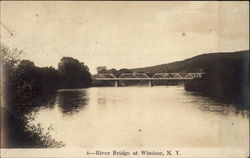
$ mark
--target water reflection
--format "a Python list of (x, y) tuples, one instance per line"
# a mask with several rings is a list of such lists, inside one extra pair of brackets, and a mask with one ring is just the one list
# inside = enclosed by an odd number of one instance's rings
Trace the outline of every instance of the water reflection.
[(48, 109), (54, 108), (56, 101), (56, 93), (48, 93), (50, 94), (42, 95), (41, 95), (31, 100), (33, 101), (31, 103), (30, 106), (34, 107), (29, 109), (32, 111), (36, 111), (41, 109), (41, 108), (46, 109), (50, 108)]
[(58, 105), (64, 114), (72, 114), (80, 111), (84, 106), (88, 104), (88, 97), (86, 92), (83, 88), (82, 90), (64, 90), (58, 91), (57, 100)]
[(233, 113), (236, 115), (240, 115), (243, 117), (249, 117), (249, 110), (245, 108), (250, 106), (248, 105), (243, 105), (230, 102), (226, 102), (222, 100), (216, 99), (211, 98), (203, 96), (201, 94), (194, 92), (185, 92), (185, 96), (186, 95), (193, 99), (189, 100), (189, 102), (190, 102), (197, 106), (198, 109), (204, 112), (208, 112), (215, 113), (221, 115), (225, 115), (225, 116), (230, 114)]
[(232, 104), (228, 104), (220, 105), (215, 103), (213, 104), (209, 104), (211, 105), (205, 104), (200, 104), (199, 109), (205, 112), (210, 112), (217, 113), (223, 115), (229, 115), (227, 114), (234, 113), (236, 115), (242, 115), (243, 117), (247, 117), (247, 116), (249, 117), (247, 110), (245, 110), (240, 108), (236, 108), (239, 107)]
[(107, 100), (106, 98), (98, 98), (98, 104), (106, 104)]
[(2, 121), (3, 125), (1, 129), (3, 141), (2, 147), (7, 148), (24, 148), (45, 147), (60, 147), (64, 146), (63, 142), (55, 140), (56, 139), (52, 138), (49, 131), (45, 135), (44, 132), (45, 130), (40, 123), (38, 124), (31, 123), (36, 119), (38, 111), (42, 109), (51, 109), (55, 106), (56, 98), (56, 93), (50, 93), (48, 94), (42, 94), (36, 97), (32, 97), (28, 99), (25, 97), (25, 103), (21, 97), (16, 104), (11, 105), (7, 108), (1, 108), (1, 114), (3, 114), (1, 121)]

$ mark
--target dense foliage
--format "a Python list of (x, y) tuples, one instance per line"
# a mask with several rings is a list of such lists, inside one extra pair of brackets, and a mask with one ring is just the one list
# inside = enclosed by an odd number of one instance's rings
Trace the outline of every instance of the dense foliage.
[(60, 61), (58, 65), (58, 70), (61, 75), (64, 82), (63, 83), (64, 87), (69, 88), (80, 88), (88, 86), (90, 86), (91, 82), (91, 75), (87, 66), (83, 63), (78, 61), (78, 60), (71, 57), (63, 57)]
[(207, 74), (201, 78), (190, 81), (185, 84), (185, 89), (191, 91), (196, 91), (201, 93), (201, 94), (225, 101), (232, 101), (240, 104), (242, 108), (249, 108), (249, 51), (242, 52), (228, 54), (228, 56), (225, 54), (216, 55), (212, 61), (205, 63), (203, 67)]
[[(78, 60), (71, 57), (63, 57), (58, 65), (58, 70), (52, 67), (37, 67), (32, 61), (26, 60), (20, 60), (19, 55), (23, 52), (15, 50), (12, 50), (5, 46), (1, 44), (1, 52), (2, 62), (3, 70), (2, 68), (4, 79), (4, 88), (6, 92), (10, 93), (12, 97), (17, 97), (22, 94), (29, 94), (35, 95), (43, 92), (54, 91), (60, 88), (81, 88), (85, 87), (90, 86), (91, 82), (91, 75), (87, 66), (83, 63), (78, 61)], [(12, 98), (12, 100), (17, 100), (15, 99)]]
[[(8, 139), (7, 143), (14, 143), (16, 147), (37, 147), (61, 147), (65, 145), (62, 142), (54, 140), (49, 134), (43, 135), (44, 129), (37, 125), (28, 126), (30, 120), (34, 119), (34, 116), (30, 115), (30, 111), (37, 107), (53, 104), (55, 103), (49, 103), (51, 97), (55, 97), (54, 93), (57, 89), (64, 88), (81, 88), (89, 86), (91, 83), (91, 75), (88, 68), (84, 63), (80, 62), (76, 59), (69, 57), (63, 57), (58, 65), (58, 70), (52, 67), (37, 67), (31, 60), (21, 60), (19, 55), (23, 52), (16, 49), (11, 49), (6, 46), (1, 44), (1, 86), (4, 91), (3, 96), (4, 99), (1, 104), (1, 109), (3, 116), (2, 115), (4, 125), (8, 126), (8, 131), (2, 133), (9, 134), (4, 136)], [(33, 130), (32, 134), (27, 128)], [(8, 144), (4, 145), (8, 147)]]

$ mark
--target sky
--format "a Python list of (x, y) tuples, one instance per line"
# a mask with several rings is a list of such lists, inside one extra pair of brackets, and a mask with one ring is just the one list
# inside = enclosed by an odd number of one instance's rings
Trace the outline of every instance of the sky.
[(38, 66), (52, 66), (56, 68), (58, 63), (63, 56), (71, 56), (85, 63), (90, 69), (92, 73), (96, 73), (96, 67), (100, 65), (118, 69), (123, 68), (133, 68), (157, 65), (181, 60), (204, 53), (227, 52), (245, 50), (249, 50), (249, 2), (232, 1), (230, 2), (180, 1), (176, 2), (166, 1), (160, 1), (156, 2), (152, 1), (92, 1), (56, 1), (52, 2), (46, 1), (24, 1), (20, 2), (16, 1), (1, 1), (1, 42), (12, 48), (16, 48), (24, 52), (21, 58), (32, 60)]

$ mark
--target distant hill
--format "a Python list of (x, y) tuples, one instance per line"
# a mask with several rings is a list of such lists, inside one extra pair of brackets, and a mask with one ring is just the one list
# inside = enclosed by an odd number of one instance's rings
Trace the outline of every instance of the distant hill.
[(249, 56), (249, 50), (244, 50), (246, 51), (230, 52), (216, 53), (204, 54), (200, 55), (181, 61), (174, 62), (170, 63), (153, 66), (148, 67), (129, 69), (135, 72), (145, 72), (149, 73), (166, 72), (197, 72), (202, 70), (206, 72), (215, 71), (215, 69), (225, 68), (225, 65), (228, 65), (229, 62), (231, 67), (237, 66), (234, 64), (239, 64), (240, 62), (244, 68), (247, 64), (248, 66)]
[(206, 73), (200, 78), (185, 82), (185, 90), (190, 91), (195, 91), (205, 96), (211, 97), (224, 102), (237, 103), (238, 108), (249, 109), (249, 82), (250, 84), (249, 75), (249, 50), (245, 51), (222, 53), (215, 53), (199, 55), (185, 60), (171, 63), (142, 68), (130, 69), (131, 71), (140, 72), (144, 72), (148, 74), (153, 74), (157, 72), (176, 72), (181, 73), (202, 71)]

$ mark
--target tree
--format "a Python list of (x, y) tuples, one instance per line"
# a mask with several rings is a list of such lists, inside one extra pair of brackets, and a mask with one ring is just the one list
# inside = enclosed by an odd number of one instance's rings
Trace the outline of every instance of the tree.
[(117, 74), (118, 74), (118, 76), (122, 74), (123, 73), (132, 73), (134, 72), (128, 69), (124, 68), (122, 69), (120, 69)]
[(9, 71), (13, 71), (15, 67), (20, 61), (20, 54), (24, 53), (22, 52), (24, 51), (20, 51), (16, 49), (11, 49), (5, 45), (0, 43), (1, 62), (1, 66), (3, 66), (5, 70)]
[(91, 75), (88, 68), (83, 62), (78, 62), (80, 61), (71, 57), (63, 57), (60, 61), (58, 65), (58, 71), (63, 74), (63, 75), (65, 78), (65, 84), (67, 88), (78, 88), (82, 87), (89, 86), (91, 82)]
[(16, 86), (17, 84), (16, 72), (16, 68), (20, 61), (20, 54), (23, 52), (16, 49), (11, 49), (5, 45), (1, 43), (0, 44), (0, 50), (1, 60), (0, 65), (1, 63), (1, 76), (2, 74), (1, 79), (2, 83), (1, 85), (5, 93), (3, 93), (4, 103), (5, 104), (12, 104), (9, 102), (14, 100), (12, 99), (15, 98), (17, 90)]
[(105, 66), (98, 66), (96, 69), (98, 74), (101, 74), (108, 73), (107, 67)]
[(33, 62), (29, 60), (21, 60), (20, 64), (17, 67), (17, 76), (21, 78), (26, 81), (31, 81), (33, 77), (33, 74), (35, 70), (35, 66)]
[(112, 75), (116, 76), (118, 75), (118, 71), (116, 69), (112, 68), (113, 69), (109, 69), (108, 72), (109, 73), (114, 74)]

